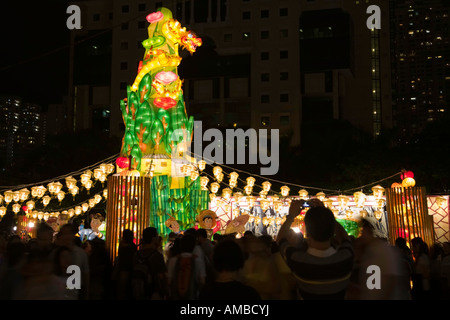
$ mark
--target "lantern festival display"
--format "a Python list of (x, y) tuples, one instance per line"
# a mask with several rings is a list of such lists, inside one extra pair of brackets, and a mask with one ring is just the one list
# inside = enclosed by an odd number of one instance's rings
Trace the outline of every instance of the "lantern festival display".
[[(179, 54), (180, 47), (193, 54), (198, 46), (202, 46), (202, 40), (174, 19), (170, 10), (166, 8), (161, 8), (147, 16), (148, 25), (148, 38), (141, 42), (145, 50), (143, 59), (139, 64), (136, 77), (133, 83), (127, 87), (127, 97), (119, 102), (125, 127), (125, 131), (119, 156), (116, 161), (118, 174), (109, 179), (127, 179), (131, 176), (148, 178), (149, 198), (150, 204), (148, 209), (151, 213), (145, 225), (156, 227), (162, 236), (171, 232), (164, 222), (172, 217), (179, 221), (182, 229), (194, 225), (196, 215), (202, 210), (207, 209), (209, 198), (204, 178), (199, 176), (204, 167), (203, 161), (197, 165), (195, 159), (190, 157), (187, 152), (192, 141), (194, 118), (187, 116), (181, 80), (178, 74), (178, 67), (182, 59)], [(114, 186), (119, 186), (123, 189), (108, 188), (109, 211), (116, 216), (107, 228), (119, 231), (126, 227), (120, 217), (114, 211), (119, 206), (132, 206), (140, 201), (141, 194), (131, 189), (131, 185), (115, 182)], [(145, 213), (132, 210), (128, 219), (141, 219), (135, 215)], [(134, 234), (138, 240), (141, 234)], [(113, 237), (117, 238), (120, 234), (116, 233)], [(148, 188), (143, 185), (142, 190)], [(118, 230), (116, 224), (121, 225)]]

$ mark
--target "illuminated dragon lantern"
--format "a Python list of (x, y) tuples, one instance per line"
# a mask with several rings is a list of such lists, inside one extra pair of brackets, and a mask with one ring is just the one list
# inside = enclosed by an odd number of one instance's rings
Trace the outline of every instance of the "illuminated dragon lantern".
[[(146, 174), (154, 164), (155, 159), (166, 158), (171, 158), (181, 155), (191, 143), (193, 131), (194, 119), (187, 116), (182, 88), (183, 81), (179, 78), (177, 70), (182, 59), (179, 55), (179, 46), (192, 54), (196, 51), (197, 47), (202, 45), (202, 40), (192, 32), (182, 28), (180, 23), (173, 18), (171, 11), (165, 8), (161, 8), (147, 16), (147, 20), (150, 24), (148, 28), (148, 38), (142, 42), (145, 52), (143, 60), (139, 64), (138, 73), (132, 85), (127, 87), (127, 98), (120, 101), (120, 105), (125, 126), (125, 132), (122, 143), (120, 155), (117, 162), (123, 164), (134, 171), (138, 171), (142, 175)], [(152, 159), (151, 165), (146, 159)]]

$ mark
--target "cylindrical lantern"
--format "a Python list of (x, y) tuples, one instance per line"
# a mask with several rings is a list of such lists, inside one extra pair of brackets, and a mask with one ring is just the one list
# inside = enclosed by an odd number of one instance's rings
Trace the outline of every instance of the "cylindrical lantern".
[(201, 176), (203, 177), (200, 177), (200, 180), (201, 190), (207, 190), (207, 186), (209, 181), (209, 178), (205, 176)]
[(219, 166), (215, 166), (213, 169), (213, 173), (216, 178), (222, 173), (222, 168)]
[(190, 177), (191, 181), (195, 181), (199, 176), (199, 172), (196, 170), (192, 170), (190, 174)]
[(263, 192), (264, 190), (267, 194), (270, 190), (271, 184), (269, 181), (266, 181), (262, 183), (263, 188)]
[(201, 172), (202, 171), (205, 169), (206, 165), (206, 161), (202, 160), (201, 159), (198, 163), (198, 168)]
[(0, 216), (4, 216), (6, 214), (7, 208), (3, 206), (1, 207), (0, 208)]
[(30, 192), (28, 189), (24, 188), (24, 189), (19, 190), (20, 196), (20, 201), (26, 201), (28, 199)]
[(246, 180), (247, 184), (247, 186), (253, 187), (256, 180), (256, 179), (252, 177), (248, 177)]
[(222, 197), (227, 200), (229, 200), (230, 199), (232, 194), (232, 190), (229, 188), (224, 188), (222, 191)]
[(83, 212), (87, 212), (89, 208), (89, 204), (87, 203), (83, 203), (81, 206), (81, 207), (83, 211)]
[(21, 206), (20, 204), (16, 203), (12, 205), (12, 211), (16, 214), (20, 212)]
[(220, 184), (216, 182), (213, 182), (211, 185), (211, 192), (214, 194), (216, 194), (218, 191), (220, 187)]
[(382, 197), (385, 189), (382, 187), (378, 185), (377, 185), (373, 187), (372, 186), (373, 196), (378, 199)]
[(290, 188), (287, 186), (283, 186), (279, 189), (281, 189), (281, 194), (283, 197), (287, 197), (289, 194)]
[(27, 209), (31, 211), (32, 210), (35, 208), (35, 202), (32, 200), (31, 200), (27, 202), (26, 205)]
[(300, 190), (298, 193), (300, 198), (304, 200), (307, 200), (308, 198), (308, 191), (304, 189)]
[(321, 201), (323, 201), (324, 200), (326, 196), (324, 192), (320, 192), (316, 194), (316, 197)]
[(9, 190), (4, 192), (4, 200), (6, 204), (9, 204), (13, 199), (14, 192), (11, 190)]
[(330, 209), (332, 209), (333, 205), (333, 203), (332, 199), (328, 198), (325, 198), (323, 201), (323, 202), (325, 206), (326, 207)]
[(240, 175), (236, 172), (232, 172), (231, 174), (230, 172), (230, 181), (237, 181), (237, 180), (239, 176)]
[(14, 191), (13, 194), (13, 201), (15, 202), (19, 202), (20, 200), (20, 191)]
[(42, 200), (44, 207), (48, 205), (51, 200), (51, 197), (47, 195), (43, 197)]
[(252, 194), (253, 189), (252, 186), (247, 185), (247, 186), (244, 187), (244, 191), (247, 196), (248, 194), (248, 196)]
[(65, 192), (63, 191), (59, 191), (57, 194), (57, 199), (61, 202), (65, 197)]
[(77, 180), (71, 176), (70, 176), (65, 179), (66, 183), (66, 185), (69, 190), (75, 187), (77, 183)]

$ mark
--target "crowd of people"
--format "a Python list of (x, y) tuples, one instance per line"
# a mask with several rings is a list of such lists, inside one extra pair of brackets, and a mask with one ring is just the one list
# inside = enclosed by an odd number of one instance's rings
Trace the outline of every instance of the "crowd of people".
[[(416, 237), (410, 243), (410, 247), (405, 239), (399, 237), (392, 246), (386, 239), (377, 237), (370, 222), (366, 220), (361, 221), (361, 231), (359, 237), (350, 237), (335, 219), (333, 213), (319, 202), (311, 202), (311, 207), (304, 216), (306, 234), (293, 232), (291, 225), (303, 208), (303, 201), (293, 200), (285, 221), (275, 239), (267, 235), (257, 235), (249, 231), (239, 235), (215, 233), (211, 239), (208, 230), (192, 228), (179, 233), (171, 233), (166, 240), (152, 227), (145, 229), (140, 239), (135, 239), (132, 230), (124, 230), (119, 243), (117, 257), (111, 262), (104, 240), (97, 238), (86, 241), (77, 236), (78, 228), (71, 224), (63, 225), (57, 233), (44, 221), (37, 227), (36, 238), (24, 241), (16, 235), (0, 237), (0, 300), (239, 300), (315, 300), (319, 299), (348, 300), (421, 300), (450, 298), (450, 243), (436, 244), (430, 247), (420, 238)], [(72, 265), (78, 266), (80, 271), (79, 286), (70, 285), (74, 280), (67, 268)]]

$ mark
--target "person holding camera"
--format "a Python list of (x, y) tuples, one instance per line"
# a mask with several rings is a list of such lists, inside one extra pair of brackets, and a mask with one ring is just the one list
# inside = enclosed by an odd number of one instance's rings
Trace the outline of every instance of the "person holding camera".
[[(345, 230), (336, 220), (332, 211), (324, 206), (319, 200), (315, 199), (308, 203), (303, 200), (292, 200), (285, 223), (281, 227), (277, 239), (281, 254), (295, 276), (297, 283), (299, 298), (305, 300), (343, 300), (346, 296), (346, 292), (352, 272), (354, 257), (354, 252), (350, 238)], [(309, 206), (304, 218), (306, 234), (303, 240), (295, 247), (291, 246), (288, 241), (289, 230), (294, 220), (304, 208)]]

